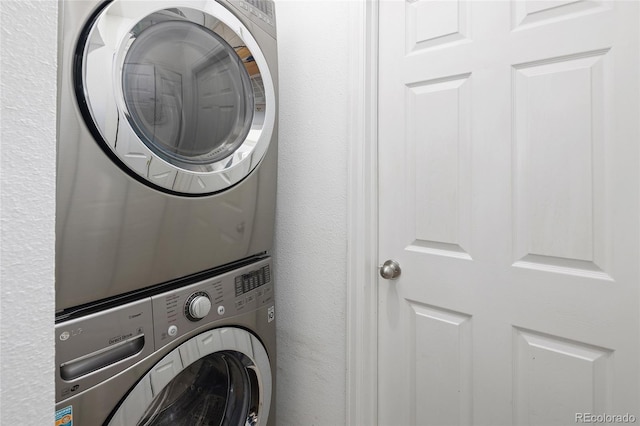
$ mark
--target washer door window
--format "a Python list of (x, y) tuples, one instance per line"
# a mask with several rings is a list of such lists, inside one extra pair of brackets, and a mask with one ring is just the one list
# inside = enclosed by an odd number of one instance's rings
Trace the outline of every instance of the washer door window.
[(151, 426), (232, 425), (242, 425), (253, 419), (257, 419), (258, 406), (257, 377), (251, 368), (252, 362), (238, 352), (223, 352), (212, 354), (195, 362), (180, 373), (156, 396), (138, 424)]
[(266, 152), (273, 132), (275, 117), (275, 93), (265, 58), (247, 28), (231, 13), (216, 2), (199, 3), (202, 9), (193, 9), (193, 2), (176, 0), (165, 2), (131, 2), (116, 0), (106, 6), (87, 27), (86, 40), (80, 43), (75, 77), (79, 103), (89, 126), (106, 151), (130, 174), (146, 184), (169, 192), (193, 195), (206, 195), (224, 190), (244, 179), (258, 164)]
[(245, 330), (230, 328), (223, 328), (204, 333), (184, 343), (165, 357), (138, 383), (116, 411), (108, 425), (177, 426), (266, 425), (271, 399), (271, 378), (269, 362), (265, 350), (257, 339)]

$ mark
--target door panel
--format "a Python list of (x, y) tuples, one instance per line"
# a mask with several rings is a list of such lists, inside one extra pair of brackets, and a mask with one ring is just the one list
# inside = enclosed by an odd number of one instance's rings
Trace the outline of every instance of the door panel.
[(578, 413), (632, 414), (640, 418), (640, 350), (639, 237), (639, 63), (638, 2), (626, 1), (387, 1), (380, 1), (379, 78), (379, 197), (380, 203), (379, 262), (395, 258), (402, 266), (402, 275), (395, 281), (379, 280), (379, 422), (385, 425), (522, 425), (574, 424)]

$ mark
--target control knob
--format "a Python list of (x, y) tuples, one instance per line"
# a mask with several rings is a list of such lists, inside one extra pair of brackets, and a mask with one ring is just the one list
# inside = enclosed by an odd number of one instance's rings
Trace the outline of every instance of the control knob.
[(195, 322), (198, 321), (207, 316), (211, 308), (211, 302), (207, 293), (201, 291), (193, 294), (186, 300), (184, 312), (188, 320)]

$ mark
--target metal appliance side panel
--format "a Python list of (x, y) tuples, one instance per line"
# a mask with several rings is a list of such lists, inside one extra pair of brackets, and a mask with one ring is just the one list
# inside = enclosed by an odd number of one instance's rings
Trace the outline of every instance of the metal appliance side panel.
[[(56, 401), (61, 401), (90, 388), (147, 357), (154, 351), (154, 329), (152, 319), (152, 304), (150, 298), (146, 298), (139, 301), (131, 303), (99, 313), (55, 325), (56, 345), (55, 357), (56, 375), (55, 379), (56, 389)], [(78, 363), (90, 356), (108, 353), (131, 339), (144, 339), (144, 345), (140, 351), (128, 357), (69, 380), (64, 379), (62, 373), (63, 366), (73, 362)]]
[[(274, 223), (277, 157), (277, 128), (265, 159), (250, 176), (230, 190), (213, 196), (193, 198), (173, 196), (147, 187), (130, 177), (107, 157), (88, 130), (76, 103), (72, 73), (74, 50), (79, 31), (99, 2), (70, 1), (63, 3), (60, 34), (61, 52), (59, 83), (56, 248), (56, 311), (62, 310), (153, 285), (229, 263), (272, 248)], [(264, 53), (274, 76), (277, 69), (276, 40), (255, 26), (255, 37)]]

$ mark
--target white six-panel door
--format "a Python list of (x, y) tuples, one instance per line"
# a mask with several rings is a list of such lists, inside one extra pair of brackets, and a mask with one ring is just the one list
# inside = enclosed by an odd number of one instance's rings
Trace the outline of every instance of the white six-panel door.
[(379, 262), (394, 258), (402, 267), (400, 279), (379, 281), (379, 424), (386, 425), (569, 425), (590, 415), (634, 415), (640, 423), (640, 217), (639, 2), (602, 0), (484, 1), (381, 0), (379, 14)]

